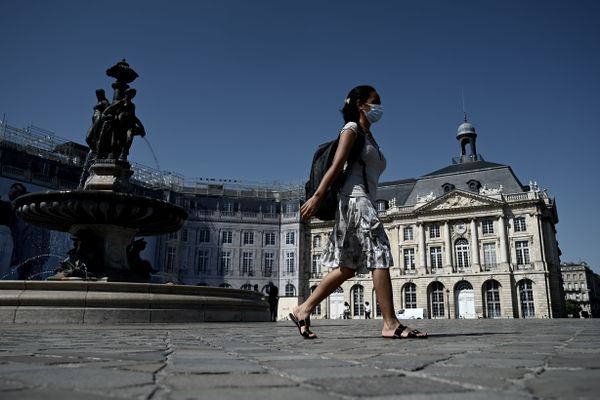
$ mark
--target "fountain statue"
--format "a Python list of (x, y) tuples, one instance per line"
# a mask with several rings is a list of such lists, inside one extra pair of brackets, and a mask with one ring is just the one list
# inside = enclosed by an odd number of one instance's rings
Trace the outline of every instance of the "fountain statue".
[(92, 124), (86, 136), (90, 151), (85, 165), (79, 190), (33, 193), (20, 197), (14, 202), (17, 214), (29, 223), (51, 229), (70, 232), (74, 239), (74, 246), (53, 277), (48, 279), (59, 279), (75, 277), (87, 279), (105, 279), (112, 281), (147, 282), (150, 276), (148, 268), (143, 269), (131, 261), (138, 246), (133, 237), (171, 233), (180, 229), (187, 217), (185, 210), (178, 206), (160, 200), (129, 194), (129, 180), (133, 173), (127, 159), (134, 136), (145, 136), (146, 132), (143, 125), (136, 115), (133, 100), (137, 91), (128, 85), (139, 76), (124, 59), (108, 69), (105, 73), (116, 80), (112, 85), (115, 94), (110, 104), (101, 88), (96, 91), (97, 103), (93, 108)]
[(260, 293), (235, 289), (148, 283), (154, 268), (139, 256), (147, 242), (135, 237), (170, 233), (180, 230), (188, 215), (181, 207), (164, 201), (130, 193), (130, 179), (133, 173), (127, 159), (134, 136), (146, 136), (145, 128), (136, 115), (133, 100), (137, 92), (129, 86), (139, 75), (123, 60), (107, 70), (107, 75), (114, 78), (112, 103), (108, 101), (103, 89), (96, 90), (97, 102), (93, 108), (92, 124), (85, 137), (90, 149), (77, 190), (25, 194), (12, 201), (16, 212), (27, 223), (72, 234), (73, 246), (54, 275), (46, 281), (0, 281), (0, 323), (102, 323), (238, 321), (270, 321), (269, 306)]

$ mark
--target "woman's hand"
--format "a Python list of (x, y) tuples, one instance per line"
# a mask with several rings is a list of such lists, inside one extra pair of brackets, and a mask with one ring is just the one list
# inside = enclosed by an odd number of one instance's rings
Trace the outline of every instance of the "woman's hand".
[(315, 215), (319, 208), (322, 200), (315, 194), (305, 202), (302, 205), (300, 209), (300, 216), (302, 220), (306, 222), (314, 215)]

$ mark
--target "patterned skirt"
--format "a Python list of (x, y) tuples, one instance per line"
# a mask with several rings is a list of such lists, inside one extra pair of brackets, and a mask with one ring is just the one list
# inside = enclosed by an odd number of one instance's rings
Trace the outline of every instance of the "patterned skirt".
[(321, 259), (322, 265), (328, 268), (336, 268), (341, 266), (355, 270), (359, 273), (365, 273), (374, 269), (386, 269), (394, 265), (391, 253), (389, 240), (382, 224), (372, 203), (368, 197), (351, 197), (340, 192), (334, 227), (327, 248)]

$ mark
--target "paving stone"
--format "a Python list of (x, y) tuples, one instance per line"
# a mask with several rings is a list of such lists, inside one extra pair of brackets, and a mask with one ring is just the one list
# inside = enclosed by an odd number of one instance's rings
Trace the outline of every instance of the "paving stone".
[(554, 370), (548, 370), (531, 380), (526, 382), (526, 386), (536, 394), (539, 398), (550, 399), (577, 399), (582, 400), (589, 399), (597, 400), (599, 393), (599, 386), (598, 381), (600, 377), (600, 371), (596, 370), (580, 370), (576, 371)]
[(600, 391), (600, 321), (596, 320), (423, 320), (411, 325), (431, 332), (429, 340), (388, 340), (380, 338), (381, 321), (350, 320), (340, 321), (314, 321), (313, 326), (320, 339), (311, 341), (303, 340), (290, 322), (268, 323), (143, 324), (115, 325), (105, 322), (101, 325), (43, 325), (4, 324), (0, 326), (0, 398), (34, 398), (54, 399), (137, 398), (159, 400), (208, 398), (213, 399), (283, 398), (288, 399), (355, 399), (361, 397), (372, 399), (480, 399), (491, 400), (500, 399), (591, 398)]

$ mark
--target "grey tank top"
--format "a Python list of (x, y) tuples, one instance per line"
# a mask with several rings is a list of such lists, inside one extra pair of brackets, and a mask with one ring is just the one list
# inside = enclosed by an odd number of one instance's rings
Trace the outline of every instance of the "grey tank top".
[[(377, 146), (372, 142), (368, 136), (365, 136), (365, 144), (360, 155), (366, 166), (366, 172), (369, 192), (367, 195), (364, 185), (363, 172), (362, 167), (359, 162), (354, 162), (350, 169), (346, 180), (340, 191), (351, 197), (368, 197), (374, 203), (376, 200), (379, 178), (386, 167), (386, 160), (383, 154)], [(353, 122), (349, 122), (343, 127), (341, 131), (350, 129), (358, 135), (358, 128), (357, 124)], [(346, 164), (345, 168), (349, 167)]]

